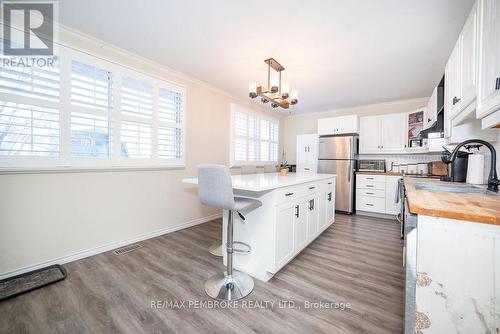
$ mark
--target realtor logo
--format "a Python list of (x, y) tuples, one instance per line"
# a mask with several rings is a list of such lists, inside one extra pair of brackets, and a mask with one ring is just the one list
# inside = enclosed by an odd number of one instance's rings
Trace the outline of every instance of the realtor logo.
[(4, 56), (50, 56), (54, 55), (54, 40), (55, 34), (54, 29), (56, 3), (52, 1), (2, 1), (2, 44)]

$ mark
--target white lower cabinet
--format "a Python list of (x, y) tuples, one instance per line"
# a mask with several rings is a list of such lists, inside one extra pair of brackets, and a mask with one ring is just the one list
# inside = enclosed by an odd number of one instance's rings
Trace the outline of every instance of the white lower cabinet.
[(398, 183), (401, 176), (396, 176), (386, 175), (386, 179), (385, 200), (385, 213), (388, 214), (397, 215), (400, 211), (400, 204), (396, 202), (396, 197), (398, 193)]
[(319, 212), (320, 214), (319, 205), (319, 196), (315, 196), (309, 200), (308, 201), (308, 212), (307, 216), (308, 228), (308, 238), (312, 240), (313, 239), (318, 235), (319, 229)]
[(307, 244), (308, 238), (307, 211), (307, 203), (309, 203), (305, 200), (296, 204), (294, 208), (294, 217), (293, 222), (295, 233), (294, 244), (294, 248), (297, 250), (303, 249)]
[(275, 244), (276, 246), (272, 272), (276, 272), (287, 263), (334, 222), (335, 184), (335, 179), (327, 180), (303, 185), (305, 186), (285, 190), (277, 193), (278, 199), (276, 209)]
[(275, 261), (275, 267), (280, 268), (290, 260), (293, 255), (294, 249), (294, 240), (295, 236), (294, 229), (294, 207), (287, 204), (283, 204), (277, 208), (276, 240)]
[(398, 183), (400, 176), (394, 175), (379, 175), (357, 174), (356, 179), (356, 210), (359, 211), (370, 212), (384, 214), (395, 215), (399, 213), (399, 203), (395, 203)]

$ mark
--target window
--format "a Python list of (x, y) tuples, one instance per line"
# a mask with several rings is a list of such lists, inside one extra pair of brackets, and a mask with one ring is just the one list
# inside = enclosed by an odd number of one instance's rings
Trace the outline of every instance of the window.
[(102, 69), (73, 60), (71, 74), (71, 90), (70, 94), (72, 108), (71, 113), (71, 155), (82, 157), (112, 157), (112, 123), (111, 114), (113, 106), (112, 95), (113, 89), (112, 72)]
[(279, 127), (279, 121), (275, 119), (259, 117), (256, 113), (236, 105), (232, 105), (232, 146), (231, 161), (233, 165), (252, 163), (257, 164), (267, 162), (278, 162)]
[(184, 106), (185, 93), (184, 88), (83, 53), (60, 46), (58, 65), (52, 68), (0, 68), (0, 170), (25, 170), (71, 168), (159, 167), (184, 166), (185, 153), (184, 136), (185, 123)]
[(57, 157), (60, 153), (60, 116), (59, 111), (60, 89), (60, 80), (59, 69), (56, 63), (56, 67), (48, 69), (39, 69), (31, 67), (0, 68), (0, 161), (7, 160), (15, 160), (15, 157)]

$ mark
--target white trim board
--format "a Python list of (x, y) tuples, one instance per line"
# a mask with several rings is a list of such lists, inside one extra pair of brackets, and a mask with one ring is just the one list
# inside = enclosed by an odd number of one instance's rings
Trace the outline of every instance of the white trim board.
[(187, 228), (214, 220), (222, 217), (222, 213), (215, 214), (200, 218), (194, 219), (190, 221), (165, 228), (150, 232), (134, 237), (122, 240), (110, 242), (103, 245), (80, 251), (50, 260), (9, 271), (4, 273), (0, 273), (0, 280), (52, 265), (57, 264), (63, 264), (99, 254), (134, 243), (142, 241)]
[[(323, 114), (330, 117), (340, 116), (349, 115), (351, 111), (362, 109), (366, 109), (372, 107), (380, 107), (398, 105), (402, 105), (412, 103), (426, 103), (431, 97), (421, 97), (417, 98), (399, 100), (396, 100), (379, 103), (367, 104), (341, 108), (336, 109), (324, 110), (309, 112), (303, 112), (289, 115), (288, 118), (292, 118), (314, 116), (322, 115)], [(367, 116), (372, 114), (367, 114), (365, 115), (359, 115), (362, 116)]]

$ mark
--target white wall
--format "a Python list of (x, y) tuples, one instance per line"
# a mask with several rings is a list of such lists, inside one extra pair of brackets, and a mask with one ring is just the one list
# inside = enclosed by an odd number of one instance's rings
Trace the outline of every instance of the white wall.
[(386, 103), (360, 106), (329, 111), (294, 115), (290, 116), (285, 119), (285, 131), (286, 135), (284, 139), (284, 148), (287, 153), (288, 160), (291, 164), (296, 162), (296, 136), (300, 134), (310, 134), (317, 133), (317, 120), (321, 118), (334, 117), (338, 116), (356, 114), (361, 116), (387, 114), (391, 113), (408, 112), (426, 106), (428, 98), (417, 99), (396, 101)]
[[(208, 162), (229, 165), (230, 103), (241, 103), (261, 112), (246, 101), (241, 101), (205, 84), (139, 59), (131, 57), (116, 49), (68, 34), (62, 31), (62, 39), (109, 60), (118, 60), (124, 65), (136, 68), (143, 72), (153, 74), (167, 80), (185, 85), (187, 93), (186, 106), (186, 168), (169, 170), (54, 173), (0, 175), (0, 277), (12, 274), (16, 270), (108, 245), (112, 246), (117, 242), (136, 238), (160, 231), (178, 228), (187, 223), (199, 222), (203, 218), (219, 214), (218, 210), (210, 209), (199, 204), (195, 187), (182, 184), (180, 179), (195, 176), (197, 165)], [(281, 138), (283, 138), (283, 121), (280, 125)]]

